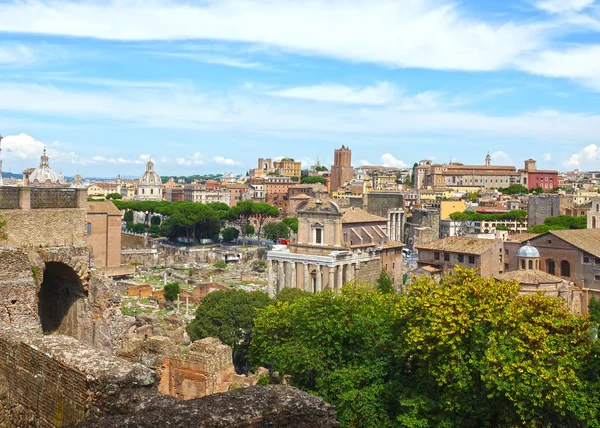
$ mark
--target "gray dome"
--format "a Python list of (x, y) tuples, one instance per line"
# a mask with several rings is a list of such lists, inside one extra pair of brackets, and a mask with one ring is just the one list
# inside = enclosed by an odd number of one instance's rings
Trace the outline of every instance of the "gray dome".
[(162, 186), (162, 181), (159, 175), (154, 170), (154, 162), (150, 159), (147, 164), (146, 170), (140, 178), (139, 183), (140, 186), (155, 186), (159, 185)]
[(519, 249), (516, 254), (517, 257), (530, 258), (539, 258), (540, 256), (539, 251), (528, 242), (528, 243), (520, 248)]
[(46, 153), (46, 149), (44, 149), (44, 152), (40, 159), (40, 166), (32, 172), (29, 178), (29, 182), (33, 184), (59, 184), (59, 175), (54, 172), (50, 167), (49, 163), (49, 159)]

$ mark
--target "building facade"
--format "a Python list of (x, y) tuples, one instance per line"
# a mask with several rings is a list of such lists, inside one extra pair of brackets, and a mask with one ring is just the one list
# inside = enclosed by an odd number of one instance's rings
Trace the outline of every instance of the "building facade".
[(347, 182), (353, 179), (354, 171), (351, 161), (351, 157), (352, 151), (343, 145), (340, 149), (336, 149), (334, 153), (334, 163), (331, 170), (331, 193), (336, 191)]
[(146, 170), (139, 179), (138, 184), (137, 192), (135, 200), (138, 201), (158, 201), (162, 200), (162, 181), (160, 176), (155, 172), (154, 168), (155, 164), (150, 158), (146, 165)]

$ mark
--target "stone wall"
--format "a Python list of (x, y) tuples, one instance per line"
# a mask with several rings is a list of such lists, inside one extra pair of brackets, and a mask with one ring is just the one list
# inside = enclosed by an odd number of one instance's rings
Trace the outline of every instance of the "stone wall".
[(142, 249), (147, 248), (148, 244), (148, 240), (147, 236), (135, 234), (127, 233), (123, 232), (121, 235), (121, 248), (130, 249)]
[(76, 246), (85, 245), (86, 234), (86, 209), (44, 209), (42, 210), (1, 210), (0, 214), (6, 217), (7, 223), (5, 230), (8, 236), (7, 241), (0, 241), (0, 246), (47, 247), (66, 246)]
[(380, 260), (371, 260), (371, 261), (360, 263), (360, 268), (356, 272), (356, 280), (364, 281), (371, 284), (375, 284), (381, 273), (382, 265)]
[(403, 208), (404, 206), (402, 193), (396, 192), (372, 192), (365, 195), (365, 209), (370, 213), (384, 218), (388, 218), (388, 212), (390, 209)]
[(141, 249), (137, 250), (121, 250), (121, 263), (124, 265), (132, 265), (134, 264), (149, 267), (153, 266), (158, 265), (159, 259), (159, 255), (157, 249)]

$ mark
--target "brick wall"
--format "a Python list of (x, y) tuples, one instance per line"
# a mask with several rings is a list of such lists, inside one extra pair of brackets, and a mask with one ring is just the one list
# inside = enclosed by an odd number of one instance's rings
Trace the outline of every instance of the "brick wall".
[(41, 210), (4, 210), (0, 213), (6, 217), (7, 223), (5, 231), (8, 235), (8, 240), (0, 242), (0, 246), (50, 247), (55, 246), (85, 245), (86, 231), (86, 209), (43, 209)]
[(380, 260), (371, 260), (371, 261), (360, 263), (360, 267), (356, 273), (356, 279), (359, 280), (364, 281), (371, 284), (375, 284), (381, 273), (382, 265)]
[(148, 244), (147, 237), (141, 235), (137, 235), (128, 233), (122, 233), (121, 238), (121, 247), (128, 249), (142, 249), (147, 248)]

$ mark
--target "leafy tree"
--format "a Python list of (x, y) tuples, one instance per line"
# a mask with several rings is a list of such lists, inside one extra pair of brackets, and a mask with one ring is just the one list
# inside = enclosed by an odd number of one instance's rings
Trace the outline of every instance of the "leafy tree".
[(262, 365), (292, 376), (293, 385), (315, 394), (336, 405), (338, 418), (343, 426), (378, 427), (391, 426), (392, 421), (387, 407), (395, 395), (394, 386), (390, 381), (397, 370), (393, 365), (391, 358), (396, 341), (392, 328), (395, 309), (396, 295), (384, 295), (371, 286), (348, 283), (338, 295), (328, 291), (307, 295), (291, 302), (282, 302), (265, 308), (255, 321), (254, 334), (250, 352), (252, 364), (256, 366)]
[(146, 231), (148, 227), (146, 224), (142, 223), (135, 223), (132, 228), (133, 232), (138, 233), (146, 233)]
[(238, 229), (234, 227), (230, 227), (223, 229), (221, 232), (223, 239), (224, 242), (231, 242), (237, 239), (240, 233)]
[(124, 214), (123, 218), (125, 222), (133, 222), (134, 220), (134, 215), (132, 210), (127, 210)]
[(126, 227), (128, 230), (132, 230), (134, 226), (134, 225), (133, 221), (127, 221), (126, 223)]
[(160, 226), (156, 225), (151, 225), (148, 229), (148, 233), (153, 236), (158, 236), (161, 234), (161, 230)]
[(248, 223), (243, 227), (245, 228), (245, 232), (247, 236), (253, 236), (255, 232), (255, 230), (254, 226), (249, 223)]
[(289, 229), (295, 233), (299, 232), (298, 231), (298, 218), (294, 217), (287, 217), (282, 220), (282, 221)]
[(472, 211), (458, 212), (450, 214), (450, 218), (455, 221), (501, 221), (506, 220), (513, 221), (515, 220), (520, 221), (524, 221), (528, 215), (527, 211), (523, 210), (512, 210), (508, 212), (501, 214), (490, 214), (474, 212)]
[(500, 192), (504, 194), (516, 195), (521, 194), (525, 195), (529, 193), (528, 188), (520, 184), (512, 184), (508, 187), (499, 189)]
[(6, 227), (7, 222), (6, 217), (0, 214), (0, 241), (9, 239), (6, 233), (4, 228)]
[(315, 171), (318, 172), (328, 171), (328, 168), (326, 166), (318, 165), (320, 166), (316, 166)]
[(227, 267), (227, 263), (223, 260), (218, 260), (213, 263), (213, 266), (216, 270), (221, 271), (225, 270)]
[(119, 200), (123, 199), (121, 194), (117, 192), (113, 192), (115, 193), (110, 193), (106, 195), (105, 199), (109, 200), (111, 199), (115, 200)]
[(289, 238), (289, 228), (285, 223), (281, 222), (270, 222), (264, 226), (264, 237), (272, 241), (275, 241), (280, 238), (285, 239)]
[(196, 340), (207, 337), (217, 337), (225, 344), (232, 347), (234, 363), (239, 370), (248, 371), (248, 348), (253, 337), (254, 321), (260, 310), (266, 307), (271, 301), (266, 293), (258, 292), (247, 292), (239, 290), (224, 291), (220, 290), (208, 294), (196, 310), (196, 317), (186, 328), (188, 334), (192, 340)]
[(600, 324), (600, 300), (596, 299), (593, 295), (589, 302), (588, 307), (588, 311), (591, 322), (592, 321), (598, 324)]
[(276, 302), (284, 302), (293, 303), (302, 298), (308, 297), (313, 294), (298, 288), (284, 287), (277, 295), (275, 299)]
[(393, 286), (393, 282), (392, 280), (387, 273), (385, 269), (382, 268), (379, 278), (377, 280), (377, 289), (379, 292), (388, 294), (391, 293), (395, 293), (395, 290)]
[(161, 217), (157, 215), (153, 216), (152, 216), (150, 220), (150, 224), (153, 225), (159, 226), (161, 223)]
[(165, 300), (172, 301), (176, 300), (178, 295), (180, 294), (180, 284), (176, 282), (171, 282), (173, 283), (167, 283), (164, 287), (164, 296)]
[(587, 216), (571, 216), (562, 215), (558, 216), (547, 217), (543, 224), (534, 226), (528, 229), (528, 232), (535, 233), (545, 233), (551, 230), (583, 229), (587, 229)]
[(309, 177), (304, 177), (301, 179), (301, 183), (304, 184), (315, 184), (320, 183), (324, 185), (326, 185), (327, 180), (323, 177), (317, 176), (307, 176)]
[(296, 182), (298, 182), (300, 180), (299, 177), (295, 176), (292, 176), (291, 179), (291, 181)]
[(243, 245), (246, 245), (246, 226), (253, 214), (254, 202), (250, 201), (240, 201), (233, 207), (229, 211), (227, 215), (227, 220), (236, 225), (241, 229), (242, 233), (242, 239)]
[(529, 192), (531, 194), (542, 194), (544, 193), (544, 189), (540, 186), (537, 186), (537, 187), (530, 189)]
[(257, 236), (258, 236), (258, 244), (260, 247), (260, 241), (261, 233), (263, 225), (268, 218), (276, 218), (280, 216), (279, 210), (275, 207), (269, 204), (258, 202), (260, 203), (254, 203), (252, 211), (254, 218), (257, 219), (259, 224)]

